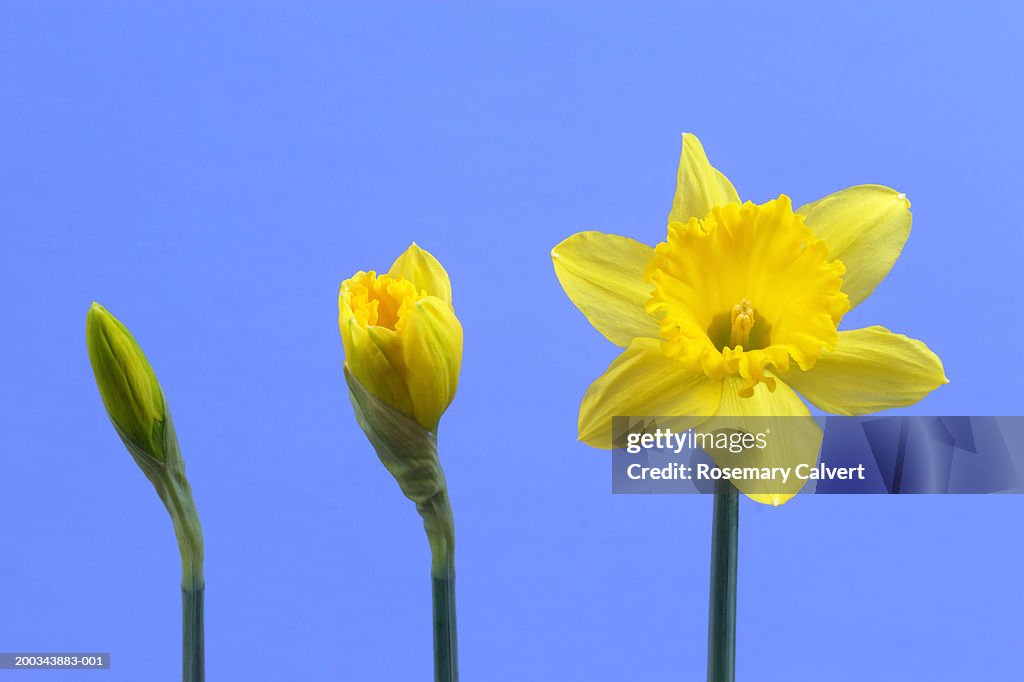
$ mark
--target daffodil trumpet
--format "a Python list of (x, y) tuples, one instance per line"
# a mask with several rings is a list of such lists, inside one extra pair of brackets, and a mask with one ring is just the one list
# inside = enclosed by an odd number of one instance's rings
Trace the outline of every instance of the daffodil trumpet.
[(381, 461), (422, 517), (431, 552), (435, 681), (454, 682), (458, 679), (455, 603), (454, 524), (447, 486), (437, 451), (437, 432), (440, 419), (454, 398), (461, 366), (463, 333), (452, 304), (451, 285), (446, 271), (430, 253), (413, 243), (384, 274), (360, 272), (342, 283), (339, 295), (339, 324), (345, 350), (344, 372), (356, 418)]
[[(685, 418), (691, 427), (705, 424), (748, 432), (749, 417), (791, 416), (758, 455), (759, 465), (773, 467), (814, 466), (823, 436), (800, 396), (827, 413), (860, 415), (913, 404), (947, 381), (940, 359), (922, 342), (878, 326), (840, 331), (844, 314), (862, 302), (888, 274), (902, 250), (911, 230), (910, 203), (903, 193), (880, 185), (856, 185), (795, 209), (787, 195), (759, 204), (741, 201), (729, 178), (711, 165), (698, 138), (685, 133), (665, 240), (653, 248), (630, 238), (590, 231), (572, 235), (552, 249), (555, 272), (565, 292), (601, 334), (625, 350), (585, 392), (578, 418), (579, 438), (594, 447), (612, 448), (612, 416), (668, 416)], [(716, 494), (709, 641), (709, 680), (731, 680), (735, 605), (735, 562), (738, 522), (732, 488)], [(794, 476), (789, 488), (768, 490), (737, 480), (738, 490), (757, 502), (780, 505), (791, 498), (805, 482)], [(710, 453), (720, 465), (722, 453)]]
[(86, 332), (88, 353), (102, 401), (116, 432), (139, 467), (152, 484), (171, 517), (180, 552), (182, 568), (182, 682), (202, 682), (205, 678), (203, 540), (201, 527), (169, 409), (153, 369), (129, 330), (116, 318), (98, 303), (93, 303), (87, 314)]

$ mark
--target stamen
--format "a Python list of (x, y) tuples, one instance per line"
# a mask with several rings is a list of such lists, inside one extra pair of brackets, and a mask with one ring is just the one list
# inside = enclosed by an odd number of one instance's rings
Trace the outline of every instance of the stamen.
[(745, 348), (749, 348), (749, 343), (750, 333), (754, 325), (754, 310), (750, 301), (744, 298), (740, 303), (733, 306), (731, 313), (731, 329), (729, 347), (741, 346)]

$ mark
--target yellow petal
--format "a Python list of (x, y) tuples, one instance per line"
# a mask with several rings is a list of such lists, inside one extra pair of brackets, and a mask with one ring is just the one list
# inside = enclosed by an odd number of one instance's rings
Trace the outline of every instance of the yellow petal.
[(412, 282), (418, 290), (425, 290), (428, 295), (434, 296), (452, 305), (452, 295), (450, 279), (446, 271), (433, 255), (420, 247), (414, 242), (409, 248), (396, 259), (388, 272), (393, 278), (403, 278)]
[(677, 185), (668, 221), (686, 223), (692, 216), (703, 220), (709, 213), (711, 208), (731, 203), (739, 203), (739, 198), (735, 189), (727, 177), (711, 165), (698, 138), (692, 134), (684, 133), (682, 150), (677, 173)]
[(463, 329), (450, 305), (438, 298), (429, 296), (416, 301), (407, 326), (402, 333), (403, 340), (402, 345), (405, 362), (406, 382), (413, 406), (413, 417), (427, 430), (436, 431), (439, 420), (455, 396), (461, 366), (463, 347)]
[(613, 444), (612, 429), (612, 416), (661, 416), (694, 417), (693, 423), (680, 422), (679, 429), (697, 425), (715, 413), (718, 406), (722, 383), (707, 378), (702, 372), (688, 370), (677, 360), (665, 356), (660, 349), (660, 342), (653, 339), (638, 338), (634, 340), (588, 389), (581, 404), (579, 418), (579, 438), (593, 447), (611, 449)]
[(851, 308), (863, 301), (886, 276), (899, 256), (910, 232), (911, 220), (910, 203), (904, 194), (880, 185), (859, 185), (832, 194), (798, 209), (797, 213), (804, 216), (806, 224), (828, 245), (830, 257), (841, 260), (846, 268), (842, 289), (850, 298)]
[(860, 415), (916, 403), (941, 384), (948, 383), (941, 361), (923, 342), (893, 333), (882, 326), (839, 332), (839, 341), (834, 351), (823, 351), (812, 369), (806, 371), (794, 370), (785, 375), (786, 381), (823, 411), (841, 415)]
[[(710, 431), (722, 428), (739, 430), (756, 434), (771, 429), (766, 435), (767, 447), (737, 454), (717, 451), (710, 453), (720, 467), (746, 466), (769, 467), (795, 467), (800, 464), (815, 465), (821, 445), (822, 432), (797, 394), (781, 380), (776, 379), (776, 389), (772, 393), (764, 383), (755, 386), (753, 396), (749, 398), (740, 398), (739, 393), (744, 384), (742, 378), (730, 377), (725, 380), (719, 409), (714, 418), (703, 425), (700, 431)], [(787, 482), (776, 481), (738, 480), (734, 481), (737, 488), (757, 502), (778, 506), (792, 498), (806, 482), (791, 474)]]
[(375, 397), (403, 414), (412, 415), (412, 402), (403, 380), (401, 371), (392, 365), (383, 351), (372, 339), (367, 329), (359, 325), (350, 311), (343, 307), (339, 319), (339, 326), (345, 350), (346, 364), (357, 380)]
[(551, 252), (556, 275), (567, 295), (600, 333), (617, 345), (625, 347), (636, 337), (658, 337), (658, 322), (645, 311), (644, 306), (650, 295), (651, 287), (643, 278), (644, 268), (654, 254), (653, 248), (629, 238), (593, 231), (574, 234), (557, 245)]
[(379, 326), (369, 326), (364, 328), (374, 346), (380, 350), (386, 358), (394, 373), (401, 377), (406, 376), (406, 367), (403, 343), (403, 335), (390, 328)]

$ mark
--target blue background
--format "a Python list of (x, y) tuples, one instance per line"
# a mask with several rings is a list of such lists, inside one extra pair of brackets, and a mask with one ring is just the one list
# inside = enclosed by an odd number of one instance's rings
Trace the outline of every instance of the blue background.
[[(451, 274), (467, 341), (460, 392), (442, 424), (441, 445), (457, 521), (461, 665), (464, 680), (703, 680), (711, 499), (697, 496), (611, 497), (607, 455), (574, 441), (578, 400), (617, 353), (575, 310), (554, 279), (548, 250), (573, 231), (598, 228), (654, 243), (663, 237), (682, 131), (695, 131), (743, 196), (761, 202), (786, 191), (799, 204), (855, 183), (877, 182), (904, 190), (913, 201), (914, 231), (893, 273), (844, 325), (880, 324), (925, 340), (943, 359), (951, 382), (912, 409), (917, 414), (1021, 414), (1020, 195), (1022, 176), (1020, 9), (1007, 4), (838, 3), (695, 6), (558, 3), (475, 6), (230, 4), (5, 2), (0, 8), (0, 274), (4, 295), (0, 429), (0, 650), (96, 650), (113, 652), (112, 680), (172, 680), (180, 678), (179, 565), (170, 520), (107, 422), (87, 360), (83, 327), (89, 301), (100, 300), (135, 332), (161, 379), (174, 414), (206, 536), (208, 674), (211, 680), (426, 680), (431, 673), (428, 549), (418, 518), (358, 431), (344, 388), (336, 313), (337, 284), (358, 269), (385, 268), (413, 239), (436, 254)], [(742, 502), (738, 672), (740, 680), (961, 680), (1020, 674), (1022, 635), (1021, 497), (805, 498), (777, 510)]]

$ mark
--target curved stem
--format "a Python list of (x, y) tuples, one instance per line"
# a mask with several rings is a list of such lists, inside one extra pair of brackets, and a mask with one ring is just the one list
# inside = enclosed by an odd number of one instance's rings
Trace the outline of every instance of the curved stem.
[(729, 481), (719, 481), (714, 496), (711, 561), (711, 575), (709, 613), (707, 682), (735, 682), (735, 645), (738, 537), (738, 510), (739, 494)]
[(128, 450), (154, 487), (171, 518), (180, 552), (182, 570), (183, 682), (203, 682), (205, 678), (204, 623), (204, 543), (200, 521), (185, 470), (172, 420), (168, 411), (165, 426), (165, 460), (158, 460), (139, 448), (115, 425)]
[(170, 465), (162, 470), (160, 478), (154, 483), (172, 519), (182, 561), (182, 682), (205, 682), (204, 605), (204, 543), (200, 521), (193, 497), (175, 441), (174, 446), (176, 456), (170, 461)]

